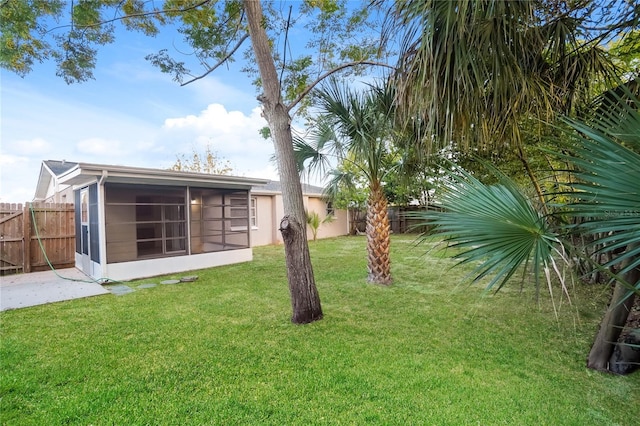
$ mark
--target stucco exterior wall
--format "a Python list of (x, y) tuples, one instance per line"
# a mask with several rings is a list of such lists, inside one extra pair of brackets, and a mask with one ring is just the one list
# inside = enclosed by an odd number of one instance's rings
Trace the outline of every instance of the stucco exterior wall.
[(276, 196), (262, 195), (251, 196), (256, 199), (256, 226), (251, 229), (251, 246), (260, 246), (272, 244), (278, 229), (275, 229), (275, 211), (274, 209), (275, 201), (273, 200)]
[[(318, 229), (317, 238), (319, 239), (347, 235), (349, 231), (348, 228), (348, 222), (347, 211), (335, 209), (333, 213), (334, 220), (329, 223), (321, 223)], [(322, 222), (328, 216), (327, 203), (319, 198), (309, 197), (307, 209), (310, 213), (316, 211), (319, 215)], [(311, 229), (308, 226), (307, 230), (309, 239), (312, 239)]]
[[(252, 194), (252, 198), (256, 198), (257, 204), (257, 227), (252, 229), (251, 238), (251, 246), (258, 246), (283, 243), (279, 228), (280, 221), (284, 215), (284, 210), (282, 196), (275, 193), (273, 194)], [(317, 238), (326, 238), (339, 236), (348, 234), (348, 218), (346, 210), (335, 210), (333, 222), (321, 224), (318, 231)], [(322, 198), (306, 195), (304, 195), (303, 200), (306, 209), (310, 212), (317, 212), (322, 220), (326, 219), (327, 213), (327, 204)], [(307, 227), (308, 240), (314, 239), (311, 230)]]

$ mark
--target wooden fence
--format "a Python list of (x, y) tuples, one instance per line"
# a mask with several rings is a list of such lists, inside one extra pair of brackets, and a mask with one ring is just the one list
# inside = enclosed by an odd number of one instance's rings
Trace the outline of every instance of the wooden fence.
[(32, 203), (18, 204), (0, 203), (0, 274), (4, 275), (10, 273), (29, 272), (49, 269), (48, 260), (56, 268), (72, 267), (75, 262), (75, 242), (74, 209), (73, 204), (54, 204)]
[[(412, 217), (412, 213), (423, 212), (430, 210), (436, 210), (439, 208), (432, 206), (427, 207), (423, 206), (390, 206), (387, 211), (391, 230), (394, 233), (419, 233), (427, 231), (427, 227), (423, 225), (424, 220)], [(350, 235), (365, 233), (366, 225), (366, 210), (349, 209), (350, 221)]]

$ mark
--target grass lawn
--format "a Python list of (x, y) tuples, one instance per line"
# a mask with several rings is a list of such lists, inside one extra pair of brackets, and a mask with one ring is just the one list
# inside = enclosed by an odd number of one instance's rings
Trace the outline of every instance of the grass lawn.
[(366, 284), (365, 237), (346, 237), (310, 243), (325, 319), (305, 326), (291, 325), (283, 247), (256, 247), (253, 262), (199, 271), (199, 281), (175, 285), (160, 285), (121, 296), (108, 295), (0, 313), (1, 331), (0, 423), (4, 425), (170, 425), (238, 424), (308, 425), (358, 424), (495, 425), (635, 425), (640, 414), (640, 374), (618, 377), (586, 370), (585, 359), (607, 299), (601, 287), (578, 287), (573, 306), (562, 305), (557, 321), (546, 294), (537, 305), (531, 288), (520, 293), (518, 283), (495, 296), (483, 297), (481, 288), (458, 285), (465, 271), (448, 269), (453, 263), (434, 250), (425, 256), (425, 246), (415, 247), (411, 236), (394, 236), (392, 246), (394, 286), (383, 287)]

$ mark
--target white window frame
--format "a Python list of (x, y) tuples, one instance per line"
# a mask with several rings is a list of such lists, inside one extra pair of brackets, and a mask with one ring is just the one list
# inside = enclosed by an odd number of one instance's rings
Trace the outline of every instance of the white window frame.
[(258, 228), (257, 213), (257, 198), (255, 197), (251, 197), (250, 200), (249, 212), (250, 218), (250, 223), (251, 227), (253, 230), (257, 230)]
[[(257, 198), (251, 196), (249, 206), (249, 223), (252, 230), (258, 230), (257, 212)], [(247, 226), (232, 226), (230, 231), (240, 231), (247, 230)]]

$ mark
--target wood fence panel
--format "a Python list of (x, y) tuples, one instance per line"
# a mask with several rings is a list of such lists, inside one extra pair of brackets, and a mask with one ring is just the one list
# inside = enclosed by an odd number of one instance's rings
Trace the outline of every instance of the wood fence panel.
[(2, 273), (9, 272), (27, 272), (50, 269), (47, 260), (56, 268), (69, 267), (75, 265), (75, 242), (74, 209), (73, 204), (63, 204), (25, 203), (24, 207), (20, 204), (0, 204), (0, 233), (2, 237), (2, 243), (0, 248), (2, 263)]
[(0, 274), (20, 272), (23, 268), (24, 241), (23, 234), (23, 215), (22, 204), (18, 204), (0, 203)]
[(74, 211), (73, 204), (33, 204), (31, 213), (32, 228), (30, 239), (30, 264), (32, 270), (41, 270), (50, 268), (46, 259), (55, 267), (69, 267), (75, 264), (75, 240)]

